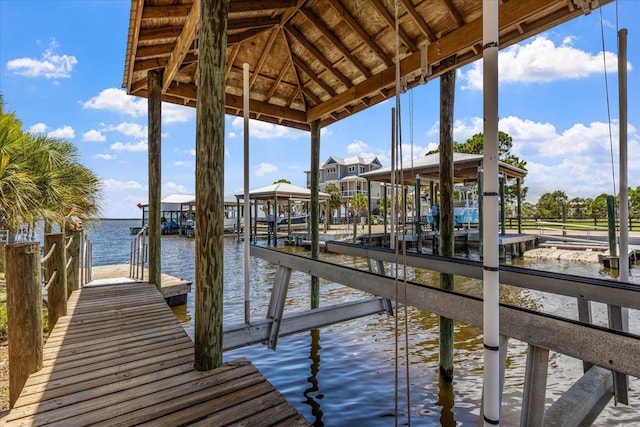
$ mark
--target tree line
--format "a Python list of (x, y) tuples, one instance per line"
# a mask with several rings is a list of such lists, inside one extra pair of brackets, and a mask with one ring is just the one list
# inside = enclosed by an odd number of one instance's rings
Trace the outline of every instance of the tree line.
[[(575, 197), (570, 199), (564, 191), (557, 190), (555, 191), (543, 194), (536, 204), (525, 202), (522, 207), (522, 216), (529, 218), (563, 218), (563, 217), (575, 219), (598, 219), (606, 217), (607, 213), (607, 199), (608, 195), (603, 193), (594, 198), (587, 198)], [(628, 191), (629, 197), (629, 216), (633, 218), (640, 218), (640, 185), (634, 189), (629, 187)], [(619, 206), (619, 196), (615, 197), (616, 206)]]

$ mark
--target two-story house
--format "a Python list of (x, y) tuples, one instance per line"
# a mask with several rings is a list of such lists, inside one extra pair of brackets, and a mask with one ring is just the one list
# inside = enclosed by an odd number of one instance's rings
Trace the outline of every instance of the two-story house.
[[(332, 156), (326, 161), (319, 166), (319, 185), (320, 191), (325, 191), (325, 187), (330, 183), (334, 184), (341, 190), (342, 194), (343, 205), (347, 205), (350, 198), (357, 194), (362, 193), (369, 197), (371, 206), (375, 207), (378, 201), (382, 196), (381, 184), (377, 182), (371, 182), (371, 195), (368, 194), (367, 181), (361, 174), (381, 168), (382, 165), (377, 157), (362, 158), (357, 156), (346, 158)], [(307, 178), (307, 188), (310, 188), (310, 171), (305, 171)]]

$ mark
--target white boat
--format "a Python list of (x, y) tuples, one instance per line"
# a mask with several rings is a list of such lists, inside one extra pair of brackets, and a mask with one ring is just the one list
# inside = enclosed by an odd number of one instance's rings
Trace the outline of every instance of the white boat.
[(295, 213), (290, 216), (286, 213), (285, 216), (279, 218), (277, 222), (277, 226), (279, 230), (287, 230), (289, 227), (289, 220), (291, 224), (291, 229), (295, 230), (296, 229), (307, 229), (307, 219), (308, 215), (299, 213)]

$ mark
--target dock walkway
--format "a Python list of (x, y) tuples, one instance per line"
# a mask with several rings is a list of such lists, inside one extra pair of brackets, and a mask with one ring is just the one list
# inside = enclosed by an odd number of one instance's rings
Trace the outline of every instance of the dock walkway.
[(22, 425), (62, 425), (67, 426), (102, 425), (126, 426), (133, 425), (224, 425), (297, 426), (310, 425), (247, 359), (230, 361), (211, 371), (201, 372), (193, 368), (193, 344), (155, 287), (145, 283), (127, 283), (85, 287), (73, 293), (68, 302), (68, 315), (60, 318), (45, 344), (43, 368), (29, 377), (14, 407), (4, 420), (7, 426)]

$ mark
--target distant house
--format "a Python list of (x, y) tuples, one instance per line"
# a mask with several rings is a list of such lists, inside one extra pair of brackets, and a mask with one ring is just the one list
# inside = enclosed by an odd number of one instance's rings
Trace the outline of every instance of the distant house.
[[(319, 167), (319, 187), (320, 191), (325, 191), (327, 184), (332, 183), (336, 185), (342, 192), (343, 205), (348, 205), (350, 198), (357, 194), (361, 193), (370, 196), (370, 200), (371, 206), (375, 207), (378, 201), (382, 196), (381, 184), (376, 182), (371, 182), (371, 195), (367, 194), (367, 180), (360, 175), (383, 167), (377, 157), (362, 158), (357, 156), (346, 158), (332, 156)], [(310, 171), (305, 171), (307, 178), (307, 188), (310, 188)]]

